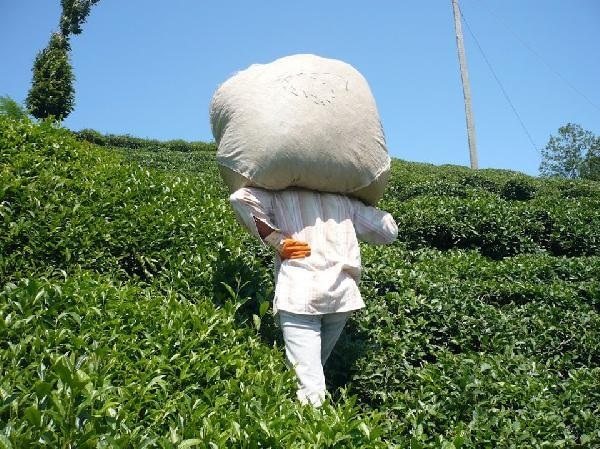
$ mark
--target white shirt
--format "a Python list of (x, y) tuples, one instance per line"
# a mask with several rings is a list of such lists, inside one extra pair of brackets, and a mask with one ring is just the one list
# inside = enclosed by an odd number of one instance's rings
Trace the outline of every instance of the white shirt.
[(254, 217), (264, 222), (272, 228), (281, 231), (285, 236), (308, 243), (312, 254), (306, 258), (281, 260), (277, 253), (275, 263), (275, 284), (274, 314), (281, 310), (299, 314), (322, 314), (355, 310), (365, 306), (358, 288), (361, 270), (360, 252), (357, 237), (363, 241), (375, 244), (388, 244), (396, 239), (398, 231), (397, 225), (390, 214), (343, 195), (296, 189), (272, 191), (256, 188), (241, 188), (230, 196), (231, 203), (241, 224), (253, 235), (260, 238)]

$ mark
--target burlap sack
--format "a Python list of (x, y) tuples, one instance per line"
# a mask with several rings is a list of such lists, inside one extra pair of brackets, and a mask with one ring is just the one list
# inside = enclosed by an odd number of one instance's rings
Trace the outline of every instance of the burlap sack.
[(213, 135), (218, 145), (217, 159), (223, 178), (232, 192), (244, 186), (256, 186), (271, 190), (279, 190), (294, 186), (314, 190), (349, 194), (374, 205), (381, 198), (389, 177), (390, 161), (385, 144), (385, 140), (374, 98), (364, 77), (353, 67), (341, 61), (310, 55), (293, 55), (262, 65), (253, 65), (235, 75), (220, 86), (213, 97), (210, 108), (210, 116)]

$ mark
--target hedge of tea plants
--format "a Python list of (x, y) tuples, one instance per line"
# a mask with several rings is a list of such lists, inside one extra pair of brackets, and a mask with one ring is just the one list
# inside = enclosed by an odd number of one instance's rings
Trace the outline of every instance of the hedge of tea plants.
[[(117, 152), (78, 141), (68, 131), (46, 124), (0, 120), (0, 447), (16, 448), (53, 447), (161, 448), (384, 447), (380, 412), (362, 412), (355, 398), (340, 397), (318, 410), (300, 406), (295, 399), (294, 380), (284, 362), (280, 342), (268, 340), (269, 324), (260, 325), (269, 303), (263, 299), (261, 308), (243, 304), (254, 291), (240, 282), (242, 273), (258, 273), (254, 285), (265, 285), (260, 245), (251, 257), (241, 252), (242, 242), (214, 167), (194, 177), (141, 167)], [(237, 277), (215, 269), (231, 267)]]
[(391, 439), (405, 447), (438, 447), (441, 440), (467, 447), (600, 447), (600, 183), (531, 178), (518, 173), (493, 170), (472, 171), (461, 167), (438, 167), (395, 161), (391, 186), (381, 206), (393, 213), (400, 227), (399, 241), (387, 248), (363, 247), (364, 274), (362, 288), (369, 307), (354, 318), (341, 350), (353, 354), (351, 366), (339, 358), (336, 372), (365, 405), (387, 413)]
[(364, 272), (361, 290), (368, 306), (352, 317), (326, 369), (332, 399), (320, 410), (299, 406), (294, 399), (294, 380), (285, 365), (279, 332), (269, 311), (272, 294), (272, 254), (237, 226), (214, 161), (214, 144), (175, 145), (124, 136), (103, 136), (93, 131), (74, 133), (56, 127), (2, 119), (0, 133), (0, 289), (0, 447), (393, 447), (430, 448), (600, 447), (599, 231), (600, 189), (599, 183), (535, 178), (504, 170), (470, 170), (463, 167), (427, 165), (394, 160), (391, 184), (380, 206), (393, 214), (400, 227), (399, 241), (387, 247), (362, 246)]
[(123, 148), (130, 150), (163, 151), (191, 152), (200, 151), (209, 151), (216, 152), (216, 145), (213, 143), (199, 142), (201, 141), (190, 142), (180, 139), (165, 141), (161, 141), (154, 139), (147, 139), (126, 135), (103, 134), (91, 129), (84, 129), (73, 133), (78, 140), (85, 141), (99, 146)]

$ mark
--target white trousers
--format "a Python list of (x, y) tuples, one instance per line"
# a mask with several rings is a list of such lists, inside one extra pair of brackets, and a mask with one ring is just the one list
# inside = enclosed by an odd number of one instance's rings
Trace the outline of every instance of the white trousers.
[(278, 311), (285, 344), (287, 363), (294, 368), (298, 379), (298, 389), (297, 394), (298, 398), (303, 404), (310, 403), (315, 406), (320, 406), (324, 400), (326, 389), (323, 368), (333, 349), (351, 312), (342, 312), (320, 315), (296, 314), (284, 311)]

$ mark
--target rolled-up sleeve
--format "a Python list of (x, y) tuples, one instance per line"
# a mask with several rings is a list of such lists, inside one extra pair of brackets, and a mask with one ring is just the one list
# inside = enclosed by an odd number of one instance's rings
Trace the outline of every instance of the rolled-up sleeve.
[(277, 227), (273, 224), (274, 219), (273, 215), (272, 200), (272, 194), (266, 190), (250, 187), (246, 187), (238, 190), (230, 195), (229, 199), (238, 220), (250, 233), (262, 241), (256, 225), (255, 218), (260, 220), (276, 231)]
[(398, 233), (398, 228), (396, 223), (391, 214), (371, 206), (367, 206), (357, 200), (352, 200), (354, 212), (353, 216), (354, 218), (353, 222), (358, 239), (365, 242), (375, 244), (390, 244), (396, 240)]

